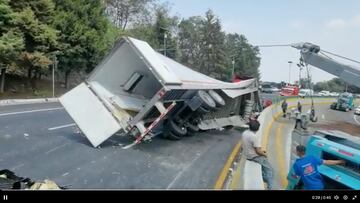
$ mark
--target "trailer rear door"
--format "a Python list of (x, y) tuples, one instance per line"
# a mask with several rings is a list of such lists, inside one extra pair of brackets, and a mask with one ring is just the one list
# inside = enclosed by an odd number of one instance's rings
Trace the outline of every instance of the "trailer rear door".
[(99, 145), (121, 129), (119, 124), (112, 114), (104, 105), (98, 97), (89, 88), (85, 83), (81, 84), (64, 95), (59, 99), (61, 103), (78, 126), (81, 130), (87, 137), (91, 144), (95, 147), (99, 146)]

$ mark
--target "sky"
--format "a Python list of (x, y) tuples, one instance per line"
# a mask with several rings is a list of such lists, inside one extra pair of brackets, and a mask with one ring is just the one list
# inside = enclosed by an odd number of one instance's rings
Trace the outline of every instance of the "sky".
[[(310, 42), (318, 45), (324, 50), (328, 51), (360, 61), (360, 0), (167, 0), (171, 7), (171, 14), (180, 16), (182, 18), (187, 18), (191, 16), (203, 16), (208, 9), (212, 9), (222, 22), (223, 30), (229, 33), (235, 33), (244, 34), (252, 45), (287, 44), (302, 42)], [(260, 48), (262, 59), (260, 69), (262, 81), (268, 81), (277, 82), (289, 80), (289, 72), (291, 82), (299, 79), (299, 69), (295, 64), (299, 62), (300, 55), (299, 51), (290, 47)], [(312, 67), (310, 71), (314, 82), (324, 81), (329, 80), (335, 77), (319, 69)], [(341, 62), (359, 67), (359, 64), (352, 64), (351, 62), (339, 60)], [(289, 61), (293, 61), (294, 65), (289, 68)], [(302, 75), (306, 74), (303, 70)]]

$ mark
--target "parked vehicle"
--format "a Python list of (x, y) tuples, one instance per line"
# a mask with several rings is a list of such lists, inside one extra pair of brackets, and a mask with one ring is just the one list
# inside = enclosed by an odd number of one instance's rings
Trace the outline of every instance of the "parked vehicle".
[(329, 91), (322, 91), (317, 94), (320, 96), (331, 96)]
[(352, 110), (353, 108), (354, 110), (354, 98), (352, 94), (350, 93), (341, 93), (337, 100), (338, 101), (331, 104), (330, 108), (334, 110), (340, 110), (345, 111), (347, 112)]
[(288, 85), (284, 87), (281, 90), (280, 95), (283, 96), (297, 96), (299, 95), (299, 91), (300, 91), (299, 87), (294, 85)]
[(299, 97), (300, 97), (304, 98), (309, 96), (313, 96), (314, 93), (313, 90), (309, 89), (301, 89), (299, 92)]
[(123, 136), (130, 136), (134, 138), (134, 142), (123, 148), (129, 148), (139, 143), (145, 139), (149, 139), (159, 133), (165, 138), (173, 140), (180, 140), (183, 136), (191, 135), (200, 130), (209, 130), (223, 127), (236, 126), (244, 127), (251, 114), (261, 105), (258, 93), (258, 81), (252, 78), (233, 83), (228, 83), (214, 79), (191, 69), (155, 51), (148, 43), (128, 37), (121, 39), (103, 62), (98, 65), (85, 81), (58, 99), (93, 146), (96, 147), (115, 134)]
[(356, 115), (360, 115), (360, 106), (359, 106), (355, 109), (354, 114)]
[(334, 97), (338, 97), (340, 94), (336, 92), (332, 92), (331, 91), (330, 96)]
[(265, 85), (262, 85), (261, 90), (263, 93), (274, 93), (279, 92), (279, 89), (273, 86), (267, 84), (263, 84)]

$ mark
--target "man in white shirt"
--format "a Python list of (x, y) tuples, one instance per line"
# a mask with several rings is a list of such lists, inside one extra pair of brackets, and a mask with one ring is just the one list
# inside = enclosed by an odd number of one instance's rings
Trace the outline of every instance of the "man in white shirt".
[(242, 153), (245, 158), (250, 161), (253, 161), (259, 163), (262, 167), (262, 175), (263, 179), (267, 184), (267, 189), (271, 190), (273, 187), (273, 170), (267, 158), (267, 154), (265, 150), (262, 149), (260, 141), (256, 136), (255, 133), (259, 130), (260, 124), (257, 120), (250, 120), (249, 125), (249, 130), (244, 131), (242, 135)]

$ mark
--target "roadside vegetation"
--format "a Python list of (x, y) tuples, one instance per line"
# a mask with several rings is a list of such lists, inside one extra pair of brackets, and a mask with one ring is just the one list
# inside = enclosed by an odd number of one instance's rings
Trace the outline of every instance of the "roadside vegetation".
[[(146, 41), (159, 52), (193, 68), (198, 71), (221, 80), (230, 81), (234, 66), (235, 75), (259, 77), (260, 58), (258, 48), (251, 45), (243, 34), (235, 33), (227, 33), (223, 30), (220, 18), (211, 9), (202, 15), (183, 18), (179, 15), (171, 15), (171, 5), (155, 0), (24, 0), (20, 1), (0, 0), (0, 98), (16, 97), (20, 95), (37, 96), (39, 92), (45, 92), (42, 96), (50, 96), (48, 89), (51, 88), (52, 71), (55, 67), (56, 89), (67, 89), (75, 85), (96, 67), (121, 36), (129, 36)], [(42, 84), (49, 84), (44, 91)], [(59, 90), (57, 95), (65, 91)], [(73, 77), (78, 79), (72, 82)]]

